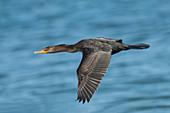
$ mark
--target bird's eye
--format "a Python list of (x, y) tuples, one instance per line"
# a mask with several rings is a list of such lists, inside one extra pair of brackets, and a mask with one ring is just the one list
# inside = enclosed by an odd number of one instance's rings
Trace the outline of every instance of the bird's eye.
[(47, 51), (49, 50), (49, 47), (48, 47), (43, 50)]

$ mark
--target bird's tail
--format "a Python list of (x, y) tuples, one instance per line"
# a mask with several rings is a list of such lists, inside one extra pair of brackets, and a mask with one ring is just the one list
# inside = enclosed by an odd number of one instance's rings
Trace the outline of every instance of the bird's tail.
[(128, 44), (128, 48), (131, 49), (146, 49), (150, 47), (150, 45), (146, 44)]

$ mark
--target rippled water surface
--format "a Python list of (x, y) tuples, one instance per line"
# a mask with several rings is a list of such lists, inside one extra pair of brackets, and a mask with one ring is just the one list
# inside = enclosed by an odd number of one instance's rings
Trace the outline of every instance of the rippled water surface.
[[(0, 0), (0, 49), (1, 47), (0, 60), (0, 113), (75, 113), (170, 113), (170, 63), (169, 59), (170, 55), (170, 0), (109, 0), (105, 1), (101, 0), (86, 0), (82, 1), (76, 0)], [(113, 56), (107, 74), (103, 79), (98, 90), (91, 99), (90, 103), (82, 104), (75, 101), (77, 97), (77, 79), (76, 70), (81, 60), (81, 53), (76, 53), (72, 54), (66, 53), (61, 53), (49, 55), (33, 55), (34, 50), (40, 50), (46, 46), (64, 43), (69, 44), (75, 43), (82, 39), (99, 37), (99, 36), (111, 38), (119, 38), (123, 39), (125, 43), (147, 43), (151, 45), (151, 48), (144, 50), (131, 50), (127, 52), (122, 52)]]

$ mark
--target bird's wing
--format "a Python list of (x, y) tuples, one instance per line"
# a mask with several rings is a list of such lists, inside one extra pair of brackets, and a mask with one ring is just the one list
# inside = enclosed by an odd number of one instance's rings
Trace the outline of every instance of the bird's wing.
[(117, 42), (122, 43), (122, 39), (111, 39), (102, 37), (98, 37), (94, 39), (103, 40), (108, 40), (113, 42)]
[(77, 70), (78, 82), (78, 94), (77, 101), (78, 99), (80, 103), (82, 100), (84, 104), (85, 103), (86, 99), (88, 103), (97, 89), (102, 79), (102, 78), (107, 71), (110, 62), (111, 56), (111, 50), (108, 52), (103, 51), (91, 52), (88, 50), (84, 50), (83, 53), (83, 57), (79, 67)]

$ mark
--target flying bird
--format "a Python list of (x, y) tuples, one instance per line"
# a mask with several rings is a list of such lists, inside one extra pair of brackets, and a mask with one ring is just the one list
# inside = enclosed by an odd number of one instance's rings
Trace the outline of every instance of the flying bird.
[(71, 53), (78, 52), (82, 52), (83, 56), (83, 57), (79, 66), (77, 70), (78, 84), (77, 99), (80, 103), (82, 100), (83, 104), (87, 101), (88, 102), (89, 102), (101, 82), (102, 79), (107, 71), (110, 61), (112, 55), (117, 53), (123, 50), (136, 49), (146, 49), (150, 47), (150, 45), (146, 44), (126, 44), (122, 42), (122, 39), (111, 39), (100, 37), (92, 39), (86, 39), (82, 40), (75, 44), (71, 45), (62, 44), (53, 46), (46, 47), (46, 48), (40, 51), (33, 52), (36, 54), (41, 53), (48, 53), (48, 54), (52, 53), (67, 52)]

